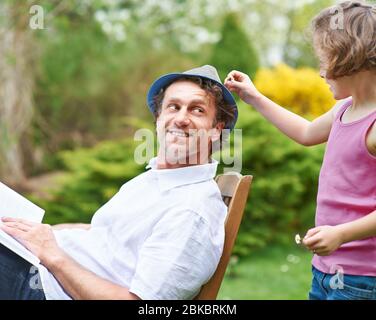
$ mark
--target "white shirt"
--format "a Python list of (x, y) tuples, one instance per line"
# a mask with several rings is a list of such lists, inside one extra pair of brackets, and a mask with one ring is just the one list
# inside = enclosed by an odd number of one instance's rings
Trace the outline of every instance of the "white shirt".
[[(218, 162), (175, 169), (156, 169), (156, 157), (149, 162), (148, 168), (152, 168), (123, 185), (117, 194), (96, 212), (91, 221), (91, 230), (67, 229), (54, 231), (58, 244), (63, 250), (84, 267), (97, 275), (114, 283), (127, 288), (142, 299), (152, 300), (161, 299), (192, 299), (197, 295), (202, 285), (208, 281), (215, 271), (222, 253), (224, 241), (224, 227), (227, 209), (222, 200), (218, 186), (214, 180)], [(44, 266), (40, 266), (39, 270), (44, 291), (47, 299), (72, 299), (65, 292), (53, 276)]]

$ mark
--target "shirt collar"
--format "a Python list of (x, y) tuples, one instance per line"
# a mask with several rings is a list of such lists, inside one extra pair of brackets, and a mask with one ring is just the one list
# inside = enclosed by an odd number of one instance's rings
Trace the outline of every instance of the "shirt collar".
[(158, 184), (162, 192), (181, 186), (191, 184), (197, 183), (213, 179), (216, 174), (218, 163), (219, 162), (213, 159), (211, 163), (209, 163), (198, 165), (194, 165), (180, 168), (170, 169), (156, 169), (157, 161), (157, 157), (151, 159), (145, 169), (152, 169), (150, 170), (157, 178)]

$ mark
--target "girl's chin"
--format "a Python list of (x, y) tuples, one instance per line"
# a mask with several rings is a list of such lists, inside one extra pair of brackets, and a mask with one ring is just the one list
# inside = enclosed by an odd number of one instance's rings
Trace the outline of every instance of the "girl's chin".
[(338, 93), (330, 86), (330, 90), (332, 93), (334, 99), (336, 100), (340, 100), (342, 99)]
[(350, 95), (341, 94), (334, 92), (333, 95), (334, 99), (338, 101), (338, 100), (342, 100), (348, 98), (349, 96)]

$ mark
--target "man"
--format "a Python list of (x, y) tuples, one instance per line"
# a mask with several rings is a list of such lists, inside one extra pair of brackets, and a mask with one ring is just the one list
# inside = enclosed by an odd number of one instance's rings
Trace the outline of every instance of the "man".
[(42, 286), (39, 290), (31, 288), (29, 282), (37, 276), (29, 271), (31, 266), (2, 246), (0, 249), (0, 298), (24, 299), (193, 299), (200, 289), (213, 275), (221, 256), (224, 240), (224, 223), (227, 209), (222, 201), (219, 190), (214, 180), (217, 163), (210, 158), (212, 142), (218, 141), (223, 128), (232, 129), (237, 119), (236, 104), (230, 92), (221, 84), (217, 71), (212, 66), (205, 66), (182, 73), (164, 75), (152, 84), (148, 94), (148, 106), (156, 117), (157, 133), (160, 144), (157, 157), (151, 160), (148, 166), (149, 170), (123, 185), (118, 193), (94, 214), (90, 225), (59, 225), (54, 227), (8, 218), (3, 219), (2, 229), (19, 240), (40, 259), (39, 274)]

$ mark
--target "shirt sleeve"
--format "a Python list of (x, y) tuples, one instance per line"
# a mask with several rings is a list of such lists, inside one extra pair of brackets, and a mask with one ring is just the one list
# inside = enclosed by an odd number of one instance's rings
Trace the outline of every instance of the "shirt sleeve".
[(212, 226), (198, 214), (190, 210), (181, 210), (167, 213), (155, 226), (151, 234), (144, 243), (140, 250), (136, 269), (129, 290), (144, 300), (164, 300), (193, 299), (198, 293), (202, 285), (209, 281), (215, 271), (222, 253), (224, 240), (224, 224)]

